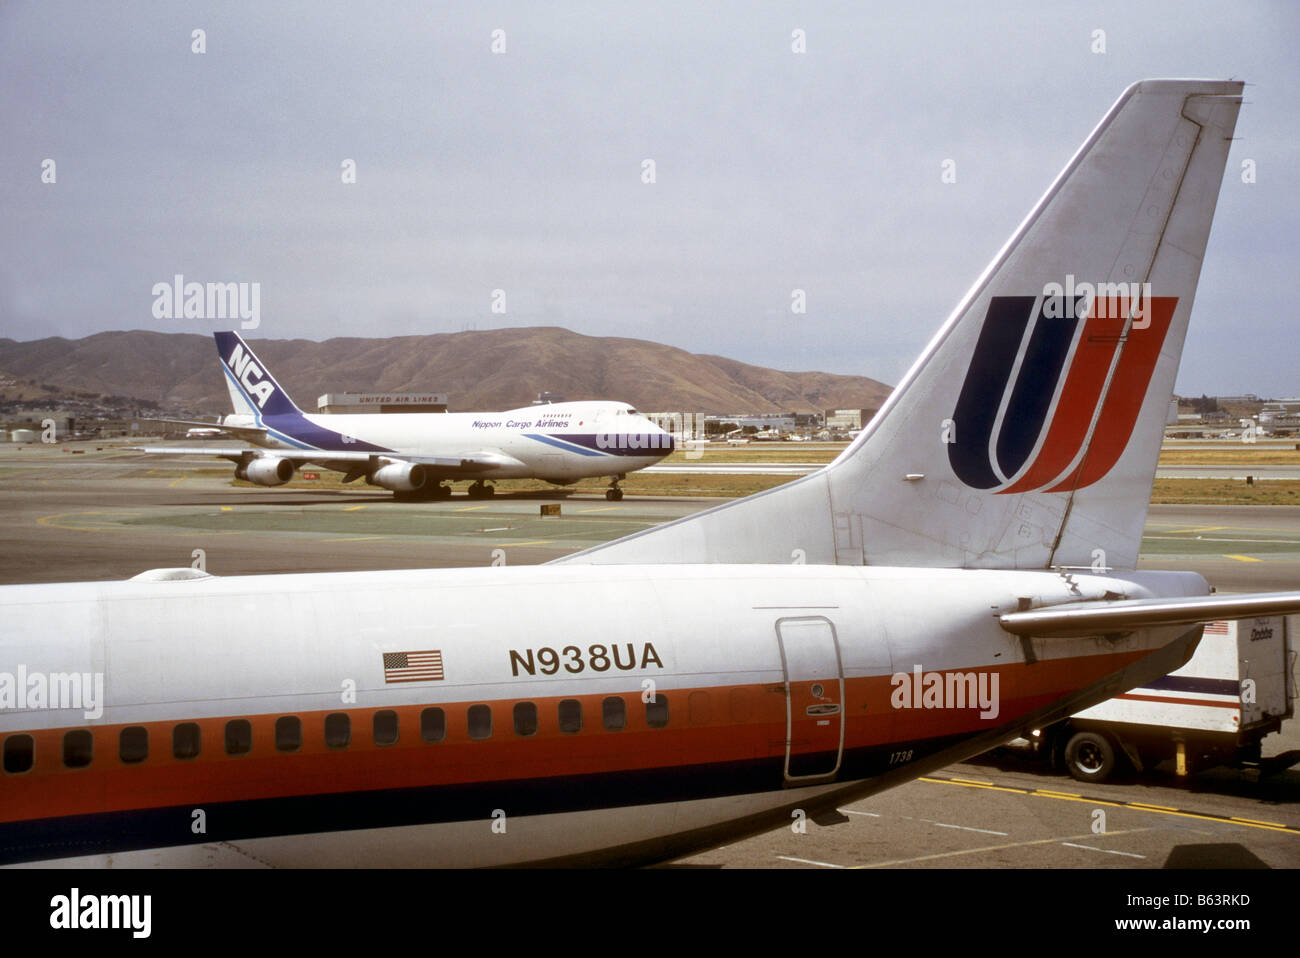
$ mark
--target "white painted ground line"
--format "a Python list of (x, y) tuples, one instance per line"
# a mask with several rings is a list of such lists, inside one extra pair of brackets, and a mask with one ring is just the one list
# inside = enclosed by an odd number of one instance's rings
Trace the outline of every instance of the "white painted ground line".
[(836, 869), (843, 869), (848, 866), (842, 865), (786, 856), (774, 856), (778, 859), (798, 863), (807, 864)]
[(1104, 849), (1068, 842), (1060, 842), (1064, 846), (1123, 856), (1145, 859), (1145, 855), (1114, 850)]
[(991, 830), (951, 824), (923, 820), (940, 827), (957, 829), (985, 834), (1002, 836), (1007, 837), (1009, 833), (1001, 831)]

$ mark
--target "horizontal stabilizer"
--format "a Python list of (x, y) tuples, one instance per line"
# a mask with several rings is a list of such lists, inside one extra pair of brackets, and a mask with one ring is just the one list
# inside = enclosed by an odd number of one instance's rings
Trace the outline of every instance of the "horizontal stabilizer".
[(235, 438), (246, 438), (252, 441), (260, 439), (266, 435), (268, 431), (265, 426), (251, 426), (231, 425), (220, 423), (158, 418), (145, 420), (146, 421), (217, 430), (230, 435)]
[(1108, 602), (1085, 602), (1062, 607), (1007, 613), (1000, 616), (1000, 624), (1007, 631), (1017, 635), (1040, 637), (1077, 637), (1133, 631), (1140, 628), (1195, 624), (1213, 621), (1280, 615), (1300, 614), (1300, 591), (1268, 593), (1123, 600)]
[(163, 446), (159, 447), (128, 447), (128, 451), (142, 452), (153, 455), (196, 455), (230, 459), (237, 461), (261, 457), (284, 459), (298, 465), (310, 463), (385, 463), (405, 462), (424, 465), (437, 472), (454, 472), (460, 470), (478, 470), (524, 465), (518, 460), (501, 453), (481, 451), (459, 456), (403, 456), (385, 455), (362, 451), (257, 449), (250, 447), (191, 446)]

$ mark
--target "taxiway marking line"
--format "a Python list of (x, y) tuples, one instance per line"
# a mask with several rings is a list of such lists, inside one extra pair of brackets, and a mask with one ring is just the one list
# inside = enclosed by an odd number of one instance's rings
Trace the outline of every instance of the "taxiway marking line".
[[(1060, 836), (1042, 839), (1018, 842), (938, 853), (906, 859), (897, 859), (863, 865), (853, 866), (858, 869), (890, 867), (902, 864), (907, 864), (973, 854), (1053, 843), (1063, 843), (1069, 839), (1084, 839), (1094, 837), (1092, 832), (1080, 835)], [(1147, 827), (1120, 831), (1107, 832), (1108, 835), (1117, 835), (1148, 831), (1153, 830)]]
[(1093, 846), (1084, 845), (1071, 842), (1061, 842), (1064, 846), (1083, 849), (1098, 852), (1137, 858), (1144, 859), (1148, 857), (1140, 854), (1108, 849), (1097, 848)]
[(1264, 560), (1248, 556), (1232, 554), (1225, 554), (1223, 557), (1244, 562), (1260, 562)]
[(1230, 820), (1247, 824), (1284, 829), (1288, 827), (1285, 824), (1260, 820), (1247, 819), (1234, 816)]
[(1000, 831), (943, 823), (931, 820), (920, 820), (941, 827), (1001, 836), (1009, 836), (1009, 833)]
[(806, 864), (815, 865), (823, 867), (838, 869), (844, 869), (850, 866), (792, 857), (777, 855), (776, 859)]
[[(1241, 819), (1231, 816), (1190, 812), (1169, 807), (1084, 796), (1071, 797), (1066, 793), (1059, 793), (1043, 790), (1028, 790), (1001, 787), (994, 789), (1033, 796), (1118, 808), (1123, 808), (1206, 821), (1284, 832), (1289, 834), (1300, 835), (1300, 826), (1295, 826)], [(990, 789), (990, 786), (971, 783), (963, 780), (922, 777), (917, 781)]]
[(957, 784), (966, 787), (970, 787), (1008, 792), (1016, 794), (1031, 794), (1029, 790), (995, 785), (991, 783), (987, 783), (964, 780), (949, 780), (921, 777), (919, 781), (944, 784)]
[(391, 538), (388, 536), (363, 536), (361, 537), (348, 537), (324, 539), (317, 540), (323, 542), (365, 541)]

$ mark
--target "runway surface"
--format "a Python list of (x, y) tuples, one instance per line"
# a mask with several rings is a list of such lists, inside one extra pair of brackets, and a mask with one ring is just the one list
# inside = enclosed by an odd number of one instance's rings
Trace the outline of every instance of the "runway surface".
[[(309, 491), (231, 487), (228, 470), (203, 462), (165, 466), (117, 454), (79, 455), (0, 448), (0, 583), (123, 579), (147, 569), (203, 562), (210, 573), (228, 575), (284, 572), (487, 565), (499, 554), (509, 564), (537, 563), (717, 504), (713, 499), (633, 498), (612, 504), (599, 497), (504, 497), (491, 501), (452, 500), (402, 504), (374, 488)], [(829, 869), (844, 867), (1024, 867), (1111, 868), (1300, 866), (1300, 771), (1261, 779), (1255, 770), (1213, 769), (1179, 780), (1166, 766), (1130, 782), (1087, 787), (1022, 755), (1000, 752), (943, 771), (845, 808), (836, 824), (806, 822), (802, 833), (786, 828), (684, 860), (679, 865)], [(1198, 570), (1221, 591), (1300, 589), (1300, 507), (1153, 506), (1149, 513), (1141, 567)], [(1293, 720), (1265, 742), (1265, 756), (1300, 747)], [(561, 517), (542, 518), (539, 505), (560, 502)], [(1101, 812), (1104, 832), (1094, 830)]]

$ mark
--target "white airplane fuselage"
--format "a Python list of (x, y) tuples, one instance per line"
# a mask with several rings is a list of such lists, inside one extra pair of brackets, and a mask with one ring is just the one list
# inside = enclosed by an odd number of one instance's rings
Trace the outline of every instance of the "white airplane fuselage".
[(26, 771), (6, 752), (0, 846), (10, 863), (58, 855), (86, 862), (197, 864), (219, 853), (269, 865), (500, 865), (533, 862), (645, 862), (788, 820), (793, 807), (812, 811), (983, 750), (1082, 701), (1101, 701), (1119, 680), (1164, 674), (1192, 653), (1201, 629), (1178, 626), (1134, 631), (1121, 638), (1056, 638), (1026, 646), (997, 620), (1027, 595), (1048, 603), (1120, 593), (1131, 596), (1204, 594), (1206, 584), (1195, 574), (1158, 573), (1066, 578), (1053, 573), (794, 566), (531, 567), (14, 586), (0, 591), (0, 654), (27, 676), (71, 672), (102, 676), (103, 700), (55, 709), (27, 700), (0, 710), (0, 737), (32, 750)]
[(446, 457), (451, 449), (464, 454), (488, 452), (496, 459), (491, 469), (457, 468), (455, 478), (538, 478), (568, 482), (584, 478), (624, 474), (656, 464), (673, 450), (673, 437), (621, 402), (589, 401), (541, 405), (489, 413), (316, 414), (253, 417), (236, 415), (225, 417), (227, 426), (267, 426), (265, 439), (249, 439), (258, 446), (296, 453), (312, 450), (352, 452), (374, 450), (381, 456), (390, 451), (395, 458)]

